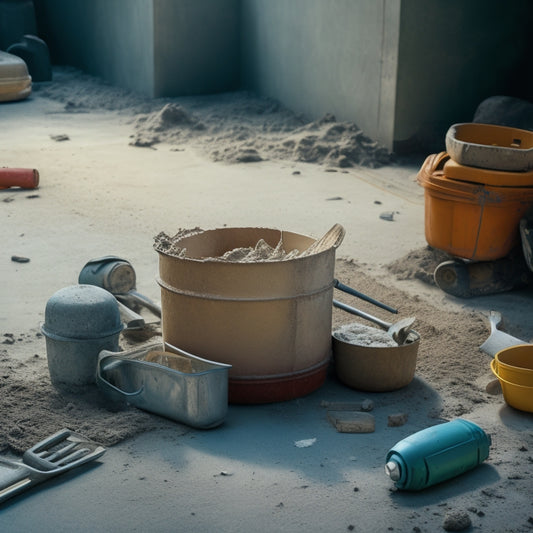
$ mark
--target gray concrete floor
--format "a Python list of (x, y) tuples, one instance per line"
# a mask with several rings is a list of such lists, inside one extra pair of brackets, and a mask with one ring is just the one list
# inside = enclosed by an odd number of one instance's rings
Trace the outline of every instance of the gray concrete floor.
[[(234, 166), (213, 163), (191, 150), (176, 152), (165, 146), (153, 150), (128, 147), (129, 125), (124, 117), (111, 113), (65, 114), (57, 103), (34, 98), (22, 103), (0, 105), (2, 166), (38, 168), (42, 174), (38, 198), (30, 199), (27, 191), (0, 191), (0, 209), (2, 219), (0, 332), (33, 329), (43, 320), (46, 300), (58, 289), (75, 283), (81, 266), (87, 259), (113, 253), (128, 258), (136, 268), (139, 291), (158, 301), (160, 291), (155, 281), (158, 257), (152, 248), (154, 234), (190, 227), (255, 226), (276, 227), (320, 237), (335, 221), (344, 225), (348, 233), (337, 255), (362, 261), (377, 279), (388, 279), (383, 265), (425, 244), (423, 222), (423, 193), (413, 181), (414, 167), (327, 173), (316, 165), (271, 162)], [(386, 416), (395, 405), (397, 396), (382, 399), (383, 409), (376, 411), (376, 433), (355, 435), (337, 433), (326, 419), (321, 400), (354, 401), (366, 396), (342, 386), (331, 375), (324, 386), (313, 394), (294, 401), (258, 406), (230, 406), (226, 423), (215, 430), (169, 429), (143, 434), (109, 449), (97, 463), (52, 481), (5, 504), (0, 511), (1, 530), (6, 532), (173, 531), (440, 531), (446, 510), (478, 508), (481, 514), (471, 513), (474, 531), (531, 531), (532, 491), (503, 494), (488, 507), (480, 507), (480, 490), (490, 491), (503, 474), (502, 465), (486, 464), (461, 479), (416, 494), (395, 492), (384, 472), (385, 453), (397, 440), (423, 427), (425, 415), (414, 409), (407, 424), (400, 430), (386, 426)], [(530, 328), (529, 299), (514, 295), (503, 295), (498, 304), (516, 315), (524, 332)], [(467, 307), (420, 283), (391, 281), (440, 305), (460, 309)], [(508, 411), (504, 426), (509, 433), (532, 438), (532, 418)], [(415, 378), (410, 391), (432, 397), (431, 384)], [(11, 254), (31, 257), (29, 265), (10, 262)], [(393, 223), (378, 219), (382, 211), (398, 212)], [(308, 448), (296, 448), (294, 441), (313, 438), (317, 441)], [(68, 134), (70, 141), (54, 142), (49, 135)], [(493, 305), (493, 299), (473, 306)], [(481, 410), (475, 416), (494, 416)]]

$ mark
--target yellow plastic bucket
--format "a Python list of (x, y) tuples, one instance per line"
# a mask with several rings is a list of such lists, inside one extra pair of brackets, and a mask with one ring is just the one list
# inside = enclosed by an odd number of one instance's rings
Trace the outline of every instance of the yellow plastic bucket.
[(519, 410), (533, 413), (533, 386), (526, 386), (513, 383), (501, 377), (498, 373), (496, 360), (494, 358), (491, 362), (491, 369), (495, 376), (498, 378), (501, 385), (504, 398), (508, 405)]
[(495, 355), (495, 369), (501, 378), (516, 384), (529, 387), (533, 387), (533, 345), (525, 344), (510, 347), (503, 349)]

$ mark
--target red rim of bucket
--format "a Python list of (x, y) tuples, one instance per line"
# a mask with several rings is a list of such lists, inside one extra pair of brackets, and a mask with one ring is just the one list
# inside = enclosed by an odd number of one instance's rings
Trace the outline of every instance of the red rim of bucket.
[(279, 376), (248, 378), (230, 378), (228, 386), (228, 400), (230, 404), (259, 404), (286, 401), (302, 397), (320, 388), (326, 379), (330, 357), (321, 363), (301, 372)]

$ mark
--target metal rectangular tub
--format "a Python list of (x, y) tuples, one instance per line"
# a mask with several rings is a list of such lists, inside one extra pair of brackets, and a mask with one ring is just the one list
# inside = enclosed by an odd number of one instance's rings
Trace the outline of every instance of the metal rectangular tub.
[(99, 388), (113, 401), (124, 402), (136, 407), (197, 428), (206, 429), (220, 425), (226, 417), (228, 405), (228, 372), (232, 365), (205, 360), (167, 344), (165, 349), (158, 343), (123, 352), (102, 351), (99, 355), (96, 380)]

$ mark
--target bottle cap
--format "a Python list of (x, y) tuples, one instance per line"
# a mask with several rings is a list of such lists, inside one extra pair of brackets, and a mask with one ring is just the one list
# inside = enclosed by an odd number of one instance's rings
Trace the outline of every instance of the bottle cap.
[(390, 461), (386, 463), (385, 467), (385, 471), (388, 476), (394, 481), (398, 481), (401, 477), (401, 473), (400, 468), (397, 462), (394, 461)]

